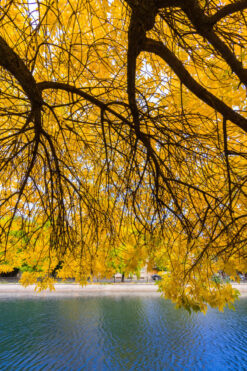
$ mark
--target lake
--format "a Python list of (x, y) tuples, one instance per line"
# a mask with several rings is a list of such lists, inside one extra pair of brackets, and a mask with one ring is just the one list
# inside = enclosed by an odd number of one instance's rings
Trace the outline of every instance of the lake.
[(200, 313), (189, 315), (185, 310), (176, 310), (170, 302), (158, 297), (132, 296), (89, 296), (91, 297), (22, 299), (0, 299), (0, 370), (109, 370), (113, 371), (124, 370), (247, 370), (247, 299), (243, 298), (236, 303), (236, 311), (225, 310), (224, 314), (210, 308), (206, 316)]

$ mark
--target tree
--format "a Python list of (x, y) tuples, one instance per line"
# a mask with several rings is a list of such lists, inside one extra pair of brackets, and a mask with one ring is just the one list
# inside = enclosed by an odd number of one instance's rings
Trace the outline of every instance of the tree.
[[(1, 9), (0, 59), (1, 73), (0, 117), (1, 203), (1, 245), (3, 263), (10, 249), (9, 238), (15, 217), (22, 218), (28, 238), (27, 249), (31, 254), (32, 238), (49, 224), (48, 260), (62, 263), (61, 274), (66, 277), (71, 266), (75, 267), (77, 280), (84, 282), (88, 274), (107, 273), (114, 246), (121, 244), (121, 229), (131, 225), (147, 242), (146, 253), (150, 260), (166, 266), (169, 272), (159, 284), (165, 295), (184, 307), (205, 310), (207, 303), (221, 307), (235, 298), (237, 294), (230, 286), (217, 283), (212, 278), (215, 272), (223, 270), (237, 280), (237, 271), (247, 271), (246, 252), (246, 143), (247, 121), (245, 109), (247, 76), (246, 60), (246, 0), (111, 0), (62, 0), (26, 1), (4, 0)], [(48, 265), (42, 275), (48, 279), (51, 270)]]

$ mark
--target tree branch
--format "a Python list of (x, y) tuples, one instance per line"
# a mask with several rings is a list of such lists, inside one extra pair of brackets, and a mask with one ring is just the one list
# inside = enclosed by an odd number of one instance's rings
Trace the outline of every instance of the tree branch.
[(0, 65), (12, 74), (21, 85), (25, 93), (29, 99), (33, 107), (40, 106), (43, 104), (42, 96), (41, 96), (40, 92), (37, 87), (36, 82), (34, 78), (22, 60), (12, 49), (0, 35)]
[(228, 155), (229, 155), (228, 150), (228, 146), (227, 129), (226, 120), (227, 119), (223, 118), (223, 131), (224, 145), (224, 149), (226, 164), (227, 175), (229, 194), (229, 208), (231, 217), (233, 220), (232, 198), (232, 194), (231, 179), (231, 172)]
[(219, 52), (222, 57), (232, 70), (238, 77), (241, 82), (247, 87), (247, 70), (243, 67), (242, 62), (237, 59), (235, 55), (229, 48), (218, 36), (212, 29), (212, 24), (210, 24), (210, 18), (205, 15), (203, 10), (200, 6), (197, 0), (191, 0), (188, 5), (186, 1), (185, 4), (181, 7), (199, 34), (209, 41), (212, 46)]
[(109, 103), (107, 104), (103, 102), (89, 94), (85, 92), (80, 89), (68, 84), (64, 83), (49, 81), (43, 81), (45, 82), (41, 82), (37, 83), (38, 88), (42, 91), (43, 90), (50, 89), (61, 90), (65, 91), (69, 93), (73, 93), (81, 97), (95, 105), (101, 109), (101, 110), (106, 111), (114, 115), (122, 121), (132, 127), (133, 126), (129, 120), (128, 120), (123, 116), (111, 108), (109, 107)]
[(225, 6), (224, 6), (220, 9), (213, 15), (208, 18), (209, 22), (213, 25), (218, 22), (223, 18), (228, 16), (236, 12), (243, 10), (247, 8), (247, 0), (241, 0), (237, 2), (229, 4)]
[(185, 68), (180, 60), (161, 42), (156, 41), (148, 38), (144, 44), (143, 51), (151, 52), (161, 57), (172, 69), (178, 77), (183, 84), (195, 95), (201, 100), (220, 113), (228, 120), (233, 122), (247, 133), (247, 119), (242, 116), (236, 112), (202, 86), (193, 78)]

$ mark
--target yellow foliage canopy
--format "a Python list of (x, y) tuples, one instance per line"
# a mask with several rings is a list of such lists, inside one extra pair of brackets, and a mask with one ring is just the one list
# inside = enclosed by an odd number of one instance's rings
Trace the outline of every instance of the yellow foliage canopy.
[(123, 264), (126, 272), (138, 271), (148, 260), (150, 266), (161, 266), (167, 270), (160, 284), (161, 291), (180, 306), (205, 311), (207, 304), (221, 308), (235, 299), (237, 295), (230, 285), (214, 279), (215, 275), (221, 270), (237, 281), (239, 272), (247, 272), (246, 248), (247, 228), (246, 142), (247, 124), (246, 106), (247, 62), (246, 0), (73, 0), (69, 1), (61, 0), (3, 0), (0, 10), (0, 272), (7, 272), (17, 266), (23, 270), (22, 283), (26, 285), (37, 281), (40, 289), (52, 286), (52, 273), (62, 278), (73, 277), (83, 284), (92, 276), (109, 277)]

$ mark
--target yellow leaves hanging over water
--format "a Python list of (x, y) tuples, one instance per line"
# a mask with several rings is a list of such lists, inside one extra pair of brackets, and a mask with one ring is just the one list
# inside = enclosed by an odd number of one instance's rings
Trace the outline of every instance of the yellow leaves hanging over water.
[(184, 307), (205, 311), (207, 303), (221, 308), (238, 296), (229, 284), (225, 284), (218, 278), (218, 272), (223, 272), (234, 280), (239, 280), (238, 272), (247, 272), (246, 253), (246, 134), (247, 130), (246, 103), (246, 8), (240, 1), (194, 1), (169, 3), (140, 1), (136, 7), (134, 1), (80, 0), (8, 1), (1, 2), (0, 15), (0, 225), (0, 272), (6, 273), (16, 266), (23, 272), (21, 282), (25, 285), (36, 283), (38, 289), (53, 288), (53, 276), (65, 279), (73, 277), (83, 285), (94, 277), (109, 277), (118, 271), (127, 274), (138, 273), (143, 266), (158, 267), (165, 272), (160, 287), (164, 295)]

